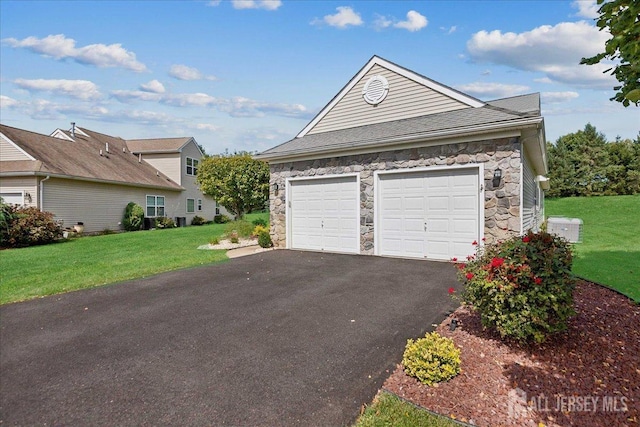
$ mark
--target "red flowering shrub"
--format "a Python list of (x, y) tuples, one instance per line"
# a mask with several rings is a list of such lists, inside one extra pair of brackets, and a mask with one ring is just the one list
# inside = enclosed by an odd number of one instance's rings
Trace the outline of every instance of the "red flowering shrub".
[(466, 264), (458, 264), (458, 277), (466, 286), (461, 295), (461, 299), (479, 311), (483, 324), (487, 327), (495, 328), (503, 338), (511, 338), (521, 342), (531, 341), (542, 342), (551, 334), (566, 329), (568, 319), (575, 314), (573, 307), (573, 291), (576, 280), (571, 272), (572, 256), (569, 244), (563, 239), (544, 232), (536, 233), (530, 232), (523, 237), (516, 237), (501, 243), (486, 246), (478, 249), (476, 256), (472, 256)]

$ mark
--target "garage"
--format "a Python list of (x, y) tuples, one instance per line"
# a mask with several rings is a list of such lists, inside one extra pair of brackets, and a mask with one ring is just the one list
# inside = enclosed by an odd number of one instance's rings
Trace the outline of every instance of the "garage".
[(472, 242), (480, 240), (480, 172), (478, 167), (466, 168), (454, 168), (377, 174), (377, 188), (376, 201), (377, 221), (376, 252), (380, 255), (438, 260), (448, 260), (454, 257), (463, 258), (475, 251)]
[(24, 197), (22, 193), (20, 192), (14, 192), (10, 193), (0, 193), (0, 196), (5, 204), (16, 205), (22, 206), (24, 203)]
[[(476, 251), (473, 242), (492, 244), (523, 233), (539, 224), (533, 217), (543, 218), (543, 210), (531, 211), (531, 195), (545, 196), (540, 184), (547, 172), (544, 120), (541, 114), (540, 94), (534, 93), (486, 101), (482, 101), (375, 55), (346, 84), (298, 134), (255, 156), (269, 163), (270, 181), (271, 237), (275, 247), (309, 249), (408, 258), (438, 260), (462, 259)], [(339, 211), (335, 191), (344, 196), (345, 212)], [(331, 183), (324, 194), (321, 185)], [(335, 177), (349, 176), (348, 180), (340, 181)], [(524, 174), (523, 165), (531, 169)]]
[(287, 181), (289, 200), (287, 206), (289, 223), (287, 228), (290, 232), (289, 247), (293, 249), (300, 249), (350, 253), (359, 253), (360, 248), (359, 219), (359, 192), (357, 176), (353, 175), (316, 179), (294, 179)]

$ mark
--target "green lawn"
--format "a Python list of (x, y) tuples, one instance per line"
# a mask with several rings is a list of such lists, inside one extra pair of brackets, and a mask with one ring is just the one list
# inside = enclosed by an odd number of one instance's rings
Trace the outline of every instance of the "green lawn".
[[(172, 270), (223, 261), (227, 259), (224, 251), (197, 250), (197, 247), (207, 243), (212, 237), (221, 235), (225, 226), (220, 224), (161, 230), (142, 231), (99, 236), (89, 236), (50, 245), (0, 251), (0, 304), (2, 304), (138, 278)], [(245, 219), (251, 221), (259, 216), (268, 221), (268, 213), (248, 214)]]
[(611, 287), (640, 302), (640, 195), (632, 196), (582, 197), (576, 198), (546, 199), (546, 216), (563, 216), (583, 219), (583, 242), (574, 245), (574, 272), (580, 276)]
[(455, 423), (446, 417), (437, 416), (403, 401), (394, 395), (384, 392), (382, 392), (359, 418), (354, 427), (386, 427), (390, 426), (397, 427), (456, 427), (460, 424)]

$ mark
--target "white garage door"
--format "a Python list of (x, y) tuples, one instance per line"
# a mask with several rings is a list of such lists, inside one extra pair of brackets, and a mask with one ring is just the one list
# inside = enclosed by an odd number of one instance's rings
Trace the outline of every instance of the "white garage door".
[(463, 258), (474, 252), (473, 241), (479, 240), (479, 181), (477, 168), (438, 171), (426, 171), (379, 175), (379, 188), (377, 206), (379, 210), (378, 253), (381, 255), (448, 260), (454, 257)]
[(1, 197), (4, 203), (14, 205), (23, 205), (24, 203), (24, 198), (22, 193), (18, 192), (16, 193), (0, 193), (0, 197)]
[(298, 249), (321, 250), (335, 252), (359, 253), (358, 194), (356, 176), (343, 177), (290, 181), (290, 206), (289, 204), (291, 248)]

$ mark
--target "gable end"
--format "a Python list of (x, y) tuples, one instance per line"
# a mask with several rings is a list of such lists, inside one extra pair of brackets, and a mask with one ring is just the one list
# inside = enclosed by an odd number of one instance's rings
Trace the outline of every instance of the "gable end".
[[(375, 55), (297, 136), (299, 138), (307, 134), (318, 133), (383, 122), (408, 118), (471, 107), (476, 108), (486, 105), (478, 100), (376, 56)], [(380, 76), (389, 82), (388, 93), (384, 101), (373, 106), (363, 99), (363, 90), (368, 80), (376, 76)]]

